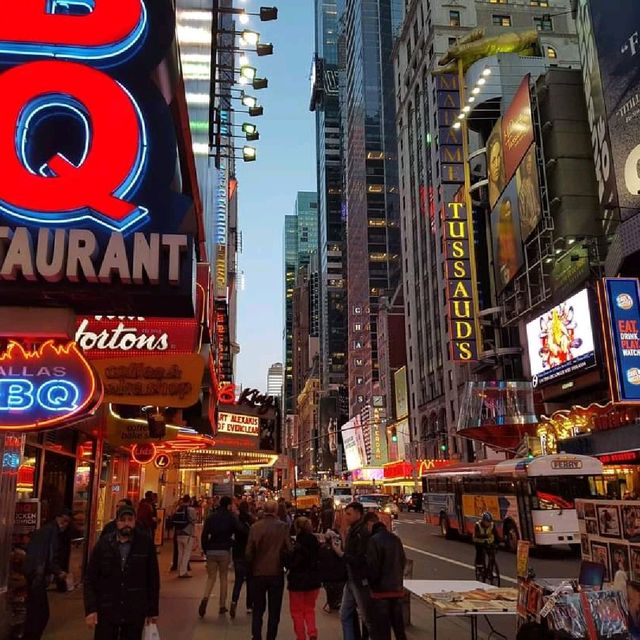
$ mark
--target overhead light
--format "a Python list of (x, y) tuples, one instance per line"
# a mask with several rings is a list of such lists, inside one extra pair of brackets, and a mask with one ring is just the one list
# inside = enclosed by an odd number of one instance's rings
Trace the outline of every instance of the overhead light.
[(472, 94), (476, 95), (479, 94), (480, 90), (479, 87), (474, 87), (472, 90)]
[(242, 66), (249, 65), (250, 61), (247, 55), (241, 55), (239, 59), (239, 64)]
[(248, 85), (249, 81), (248, 82), (247, 78), (241, 76), (239, 79), (238, 83), (241, 85)]
[(250, 146), (243, 146), (242, 150), (243, 158), (244, 162), (251, 162), (256, 160), (257, 153), (255, 148)]
[(471, 96), (468, 98), (468, 102), (471, 103), (475, 102), (475, 96)]
[(464, 113), (468, 113), (470, 111), (471, 107), (467, 105), (465, 105), (462, 110)]
[(244, 25), (248, 24), (250, 20), (249, 16), (245, 13), (243, 13), (239, 15), (239, 22)]
[(241, 125), (243, 133), (248, 134), (253, 134), (257, 132), (257, 127), (255, 124), (246, 122)]
[(253, 81), (256, 76), (257, 69), (248, 65), (245, 65), (240, 68), (240, 76), (246, 80)]
[(457, 116), (459, 120), (463, 120), (465, 118), (465, 114), (463, 113), (459, 113), (461, 114), (457, 114), (459, 115)]
[(260, 7), (260, 21), (270, 21), (277, 20), (278, 16), (278, 9), (275, 7)]
[(248, 108), (251, 108), (256, 107), (257, 103), (257, 99), (242, 92), (241, 95), (241, 100), (242, 104)]
[(482, 73), (484, 77), (491, 75), (492, 71), (490, 68), (485, 68)]
[(273, 54), (273, 44), (269, 43), (260, 43), (256, 45), (256, 52), (258, 56), (267, 56)]
[(461, 122), (457, 121), (453, 123), (452, 127), (455, 129), (459, 129), (461, 126)]
[(568, 238), (567, 240), (567, 244), (570, 245), (574, 244), (576, 242), (575, 238)]
[(251, 117), (255, 117), (262, 116), (264, 112), (264, 110), (262, 106), (257, 106), (248, 109), (248, 112)]
[(545, 263), (548, 264), (552, 263), (553, 262), (553, 258), (552, 257), (548, 257), (545, 259)]
[(241, 36), (243, 41), (247, 44), (251, 46), (256, 46), (259, 41), (259, 33), (249, 30), (243, 30)]
[(254, 78), (252, 84), (254, 90), (258, 90), (265, 89), (268, 87), (268, 79), (264, 78)]
[(486, 79), (484, 77), (480, 77), (477, 81), (477, 84), (480, 86), (484, 85), (486, 83)]

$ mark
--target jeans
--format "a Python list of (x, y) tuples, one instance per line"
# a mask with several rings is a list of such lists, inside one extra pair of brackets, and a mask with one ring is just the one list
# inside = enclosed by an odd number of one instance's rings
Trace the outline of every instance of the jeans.
[(371, 640), (391, 640), (391, 632), (392, 628), (396, 640), (406, 640), (405, 627), (403, 617), (402, 602), (402, 598), (386, 598), (384, 599), (372, 599), (372, 625), (370, 628), (370, 634)]
[(306, 633), (310, 637), (318, 637), (316, 622), (315, 610), (319, 589), (311, 591), (303, 591), (299, 592), (289, 591), (290, 609), (296, 640), (306, 640)]
[(267, 598), (268, 600), (268, 619), (266, 640), (275, 640), (277, 636), (282, 604), (284, 588), (284, 575), (278, 576), (255, 576), (251, 577), (253, 604), (252, 627), (252, 640), (262, 640), (262, 631), (263, 617), (267, 607)]
[(26, 605), (26, 614), (23, 634), (23, 640), (41, 640), (49, 620), (49, 607), (46, 584), (42, 583), (36, 586), (30, 584), (28, 590)]
[(252, 602), (251, 586), (248, 563), (244, 558), (238, 558), (233, 560), (235, 577), (231, 601), (237, 604), (239, 600), (241, 590), (243, 583), (246, 583), (246, 606), (247, 610), (252, 609), (253, 601)]
[(218, 571), (220, 575), (220, 593), (219, 604), (220, 608), (226, 607), (228, 584), (228, 573), (230, 561), (230, 552), (225, 552), (212, 554), (208, 553), (206, 557), (206, 566), (208, 577), (205, 588), (203, 599), (208, 599), (215, 585)]
[(100, 623), (96, 626), (94, 640), (141, 640), (142, 638), (144, 627), (144, 621), (138, 624), (118, 625), (114, 625), (109, 623), (101, 624)]
[(371, 608), (371, 600), (370, 591), (368, 586), (358, 584), (350, 580), (344, 586), (343, 597), (340, 609), (340, 616), (343, 632), (343, 640), (357, 640), (356, 629), (357, 616), (358, 614), (368, 629), (372, 627), (370, 614)]
[(193, 536), (183, 534), (177, 536), (178, 540), (178, 570), (179, 576), (188, 575), (188, 567), (194, 540)]

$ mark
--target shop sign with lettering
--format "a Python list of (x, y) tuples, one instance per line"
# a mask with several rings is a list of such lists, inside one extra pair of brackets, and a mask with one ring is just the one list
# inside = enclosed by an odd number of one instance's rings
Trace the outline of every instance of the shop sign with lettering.
[(187, 316), (193, 312), (193, 239), (182, 231), (191, 212), (191, 201), (171, 188), (178, 160), (175, 130), (167, 102), (152, 80), (153, 72), (169, 50), (175, 37), (174, 7), (170, 0), (67, 1), (11, 3), (4, 6), (0, 26), (0, 90), (4, 102), (0, 117), (0, 156), (3, 160), (0, 187), (0, 298), (5, 305), (43, 302), (68, 305), (81, 313), (120, 312)]
[(156, 455), (156, 446), (152, 443), (140, 443), (133, 446), (131, 456), (134, 461), (140, 464), (147, 464), (153, 461)]
[(454, 200), (455, 195), (450, 193), (451, 187), (445, 184), (444, 193), (446, 198), (443, 213), (446, 291), (449, 321), (450, 356), (453, 361), (462, 362), (470, 362), (478, 359), (477, 347), (478, 335), (475, 292), (476, 271), (470, 252), (470, 244), (473, 240), (471, 225), (465, 203)]
[(33, 431), (61, 427), (90, 413), (99, 403), (101, 386), (89, 364), (74, 342), (59, 346), (49, 340), (36, 349), (27, 349), (17, 342), (10, 341), (5, 351), (0, 354), (0, 431)]
[(166, 353), (177, 354), (193, 353), (197, 347), (197, 341), (199, 328), (195, 318), (148, 318), (136, 316), (88, 316), (78, 318), (75, 340), (79, 347), (90, 360), (120, 356), (129, 357)]
[(183, 355), (147, 356), (136, 358), (113, 358), (97, 360), (92, 363), (104, 385), (105, 401), (118, 404), (181, 407), (189, 407), (196, 403), (200, 394), (204, 369), (204, 359), (198, 354)]
[(241, 434), (255, 437), (259, 436), (260, 420), (258, 416), (252, 416), (223, 412), (218, 412), (217, 433)]

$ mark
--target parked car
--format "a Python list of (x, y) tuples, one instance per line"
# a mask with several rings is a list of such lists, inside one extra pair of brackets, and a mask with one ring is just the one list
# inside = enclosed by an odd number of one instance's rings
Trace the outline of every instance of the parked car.
[(423, 496), (421, 493), (414, 492), (405, 498), (405, 507), (408, 512), (414, 512), (418, 513), (422, 512)]
[(385, 512), (390, 515), (395, 519), (397, 519), (399, 515), (399, 509), (397, 504), (393, 500), (392, 496), (384, 494), (367, 494), (357, 496), (356, 500), (361, 503), (366, 511), (372, 510)]

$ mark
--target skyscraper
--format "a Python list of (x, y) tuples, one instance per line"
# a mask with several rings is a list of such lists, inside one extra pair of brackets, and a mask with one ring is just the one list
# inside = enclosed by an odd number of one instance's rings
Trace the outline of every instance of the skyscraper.
[(313, 253), (318, 251), (318, 213), (317, 194), (313, 192), (298, 192), (295, 207), (294, 214), (285, 216), (284, 235), (284, 346), (284, 359), (285, 375), (283, 405), (285, 413), (292, 413), (295, 406), (295, 401), (293, 397), (293, 294), (297, 276), (300, 267), (308, 267)]
[(343, 390), (346, 380), (346, 368), (347, 336), (346, 332), (345, 225), (342, 214), (342, 196), (343, 182), (342, 167), (339, 86), (337, 0), (315, 0), (315, 13), (316, 43), (314, 60), (312, 66), (312, 88), (310, 109), (315, 112), (319, 227), (319, 278), (321, 306), (320, 311), (320, 359), (321, 387), (323, 392)]
[(281, 397), (283, 392), (283, 388), (284, 370), (283, 363), (278, 362), (271, 365), (268, 370), (267, 379), (267, 394), (276, 397)]
[(404, 0), (340, 0), (338, 11), (340, 23), (340, 50), (344, 69), (341, 84), (341, 97), (345, 182), (343, 199), (346, 218), (348, 355), (348, 383), (350, 416), (356, 416), (372, 405), (375, 384), (380, 380), (377, 348), (377, 320), (379, 297), (393, 294), (400, 280), (402, 268), (400, 254), (400, 219), (395, 118), (395, 94), (392, 55), (394, 36), (402, 20)]

